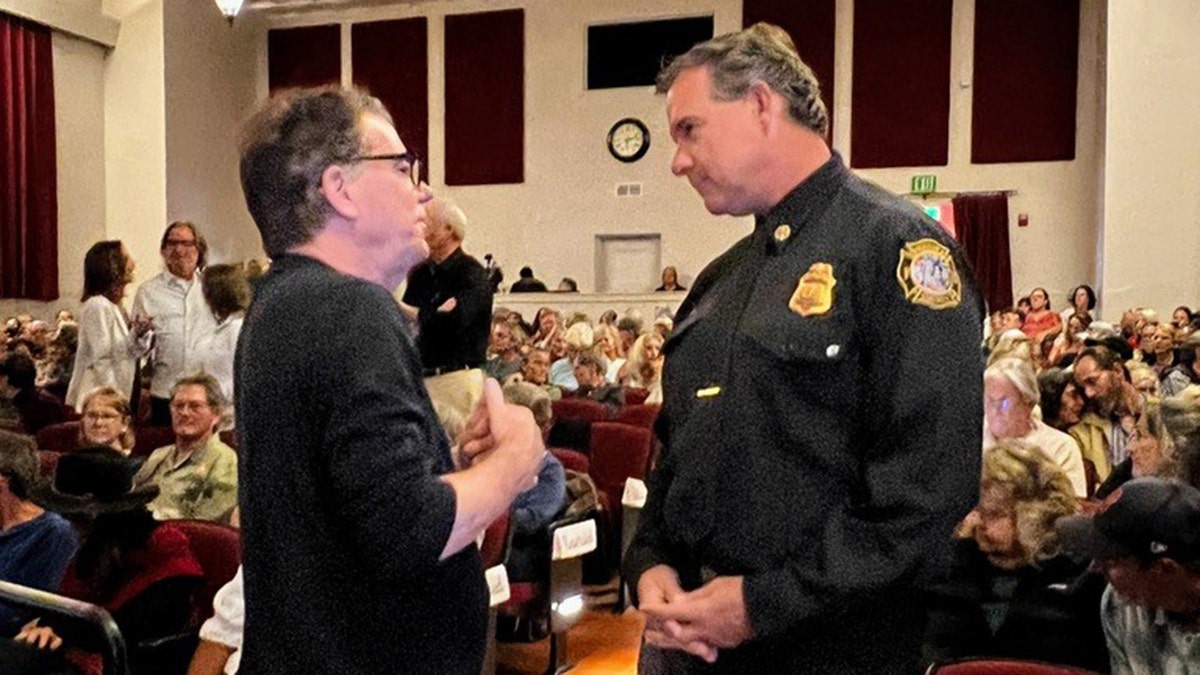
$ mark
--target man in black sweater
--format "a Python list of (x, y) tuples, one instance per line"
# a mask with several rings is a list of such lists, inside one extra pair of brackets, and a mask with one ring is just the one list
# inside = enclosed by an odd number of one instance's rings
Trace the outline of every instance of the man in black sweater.
[(463, 251), (462, 246), (467, 222), (465, 214), (457, 205), (443, 198), (435, 198), (427, 206), (427, 242), (430, 253), (429, 259), (411, 272), (403, 299), (406, 313), (419, 324), (417, 342), (426, 375), (435, 375), (467, 368), (479, 368), (485, 363), (491, 316), (493, 295), (485, 269), (477, 260)]
[(261, 281), (240, 336), (235, 365), (238, 429), (241, 445), (241, 495), (246, 614), (245, 647), (239, 673), (463, 673), (480, 671), (484, 653), (487, 597), (475, 539), (534, 480), (545, 451), (530, 412), (505, 403), (496, 382), (487, 382), (483, 401), (470, 419), (457, 471), (422, 382), (421, 366), (392, 291), (427, 254), (424, 205), (432, 195), (419, 180), (419, 162), (407, 151), (382, 104), (363, 93), (329, 88), (294, 92), (273, 99), (249, 122), (242, 147), (241, 172), (246, 201), (274, 265)]

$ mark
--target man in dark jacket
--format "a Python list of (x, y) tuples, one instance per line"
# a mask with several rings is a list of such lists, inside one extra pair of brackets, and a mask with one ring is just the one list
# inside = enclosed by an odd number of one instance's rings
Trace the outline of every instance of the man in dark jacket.
[(687, 178), (712, 214), (755, 215), (755, 230), (702, 271), (678, 312), (672, 339), (665, 344), (664, 404), (656, 427), (665, 448), (649, 481), (649, 497), (624, 566), (647, 620), (642, 664), (649, 672), (913, 672), (919, 659), (922, 619), (920, 585), (949, 562), (951, 530), (976, 501), (982, 424), (981, 300), (957, 244), (912, 205), (852, 175), (826, 144), (828, 118), (814, 77), (782, 29), (760, 24), (695, 46), (659, 75), (675, 150), (672, 171)]

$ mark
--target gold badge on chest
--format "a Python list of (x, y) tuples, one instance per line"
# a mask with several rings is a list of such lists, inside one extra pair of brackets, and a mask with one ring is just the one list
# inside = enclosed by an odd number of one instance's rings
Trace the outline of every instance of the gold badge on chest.
[(833, 302), (833, 289), (837, 283), (831, 263), (818, 262), (812, 264), (808, 270), (801, 278), (789, 302), (789, 309), (803, 317), (824, 315), (831, 310)]

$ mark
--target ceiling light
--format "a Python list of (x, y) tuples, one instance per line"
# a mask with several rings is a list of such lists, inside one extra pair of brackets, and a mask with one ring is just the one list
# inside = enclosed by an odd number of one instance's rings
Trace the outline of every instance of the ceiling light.
[(214, 0), (224, 16), (231, 22), (238, 13), (243, 4), (244, 0)]

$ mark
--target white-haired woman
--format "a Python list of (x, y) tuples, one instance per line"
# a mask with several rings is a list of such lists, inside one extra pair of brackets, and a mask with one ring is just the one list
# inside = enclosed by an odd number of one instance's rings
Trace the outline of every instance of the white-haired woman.
[(983, 446), (985, 450), (1002, 440), (1020, 441), (1039, 447), (1064, 471), (1078, 497), (1088, 497), (1089, 489), (1080, 446), (1070, 436), (1049, 426), (1035, 417), (1033, 413), (1040, 400), (1038, 381), (1032, 365), (1026, 359), (1009, 357), (998, 360), (989, 365), (984, 374), (984, 423)]

